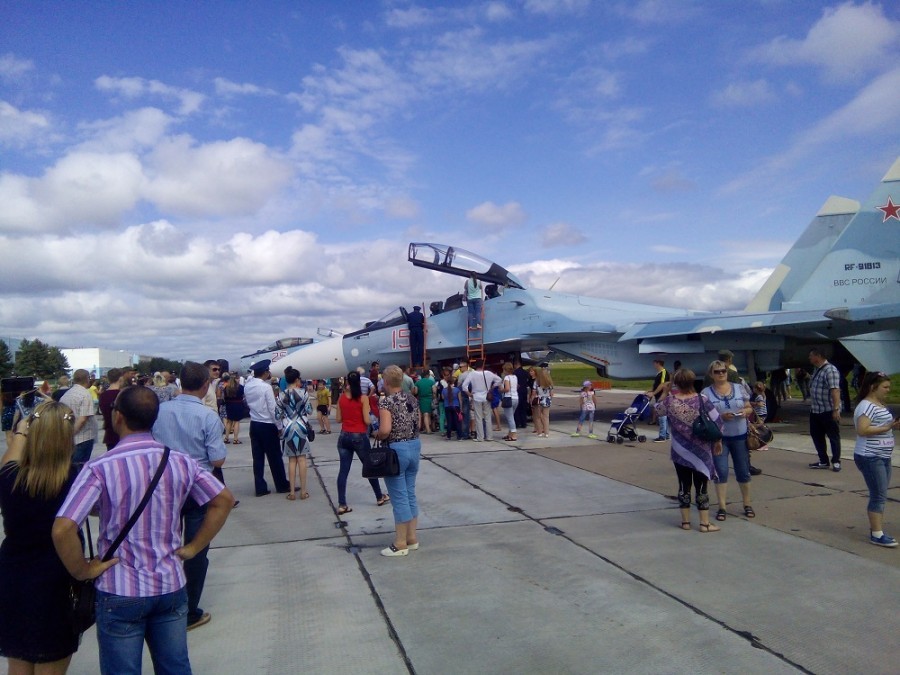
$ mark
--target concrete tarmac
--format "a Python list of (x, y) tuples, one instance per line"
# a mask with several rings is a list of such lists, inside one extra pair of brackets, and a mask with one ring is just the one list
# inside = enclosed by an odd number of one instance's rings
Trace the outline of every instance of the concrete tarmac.
[[(520, 429), (518, 443), (450, 441), (426, 434), (418, 483), (420, 549), (402, 558), (383, 558), (378, 552), (392, 541), (393, 521), (390, 505), (378, 506), (355, 461), (348, 485), (349, 514), (336, 517), (337, 434), (316, 437), (308, 500), (289, 501), (276, 494), (254, 498), (247, 424), (242, 431), (243, 445), (230, 445), (225, 480), (241, 502), (214, 543), (202, 606), (213, 615), (211, 623), (189, 633), (191, 660), (196, 673), (566, 673), (896, 673), (897, 600), (900, 595), (900, 551), (868, 545), (865, 483), (852, 461), (853, 428), (845, 417), (843, 472), (808, 470), (815, 456), (806, 429), (806, 404), (790, 401), (771, 448), (752, 457), (764, 473), (751, 483), (756, 519), (745, 519), (740, 501), (730, 505), (721, 532), (700, 534), (695, 510), (692, 531), (681, 531), (668, 443), (605, 443), (610, 418), (629, 404), (635, 392), (598, 392), (597, 440), (570, 437), (578, 418), (575, 392), (561, 390), (554, 399), (549, 440)], [(98, 673), (94, 629), (86, 634), (69, 673)], [(897, 478), (893, 480), (886, 515), (886, 531), (900, 537)], [(641, 430), (652, 439), (657, 431), (648, 425)], [(143, 672), (153, 672), (148, 655)], [(732, 480), (731, 497), (740, 495)]]

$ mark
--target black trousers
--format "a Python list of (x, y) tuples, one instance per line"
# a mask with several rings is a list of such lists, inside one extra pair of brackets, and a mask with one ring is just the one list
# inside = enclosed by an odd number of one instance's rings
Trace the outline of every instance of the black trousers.
[(276, 491), (280, 493), (290, 492), (290, 484), (286, 476), (280, 448), (280, 441), (278, 429), (275, 424), (251, 421), (250, 426), (250, 436), (256, 496), (268, 493), (268, 486), (264, 477), (264, 465), (267, 460)]
[(832, 463), (841, 461), (841, 442), (839, 424), (834, 420), (832, 410), (821, 413), (810, 413), (809, 424), (811, 437), (819, 459), (820, 463), (828, 464), (828, 457), (826, 449), (826, 437), (830, 443), (832, 456)]

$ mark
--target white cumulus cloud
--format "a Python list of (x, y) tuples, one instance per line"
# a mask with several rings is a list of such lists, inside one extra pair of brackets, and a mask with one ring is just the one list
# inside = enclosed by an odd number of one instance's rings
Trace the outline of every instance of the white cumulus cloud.
[(897, 45), (900, 34), (900, 22), (890, 20), (880, 5), (869, 2), (859, 5), (847, 2), (836, 7), (825, 9), (820, 20), (813, 25), (803, 39), (793, 39), (786, 36), (779, 37), (753, 51), (750, 58), (766, 63), (791, 66), (799, 63), (821, 67), (825, 77), (839, 81), (848, 81), (882, 68), (887, 64), (896, 63)]

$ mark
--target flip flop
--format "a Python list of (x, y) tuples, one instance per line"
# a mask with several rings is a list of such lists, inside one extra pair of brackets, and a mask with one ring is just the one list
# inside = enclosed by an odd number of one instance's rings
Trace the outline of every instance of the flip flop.
[(301, 494), (300, 497), (301, 500), (305, 500), (309, 498), (309, 496), (310, 496), (308, 492), (305, 492)]
[(352, 512), (352, 508), (348, 506), (340, 506), (337, 511), (337, 515), (341, 515)]
[(286, 494), (286, 499), (292, 501), (296, 499), (296, 497), (293, 492)]

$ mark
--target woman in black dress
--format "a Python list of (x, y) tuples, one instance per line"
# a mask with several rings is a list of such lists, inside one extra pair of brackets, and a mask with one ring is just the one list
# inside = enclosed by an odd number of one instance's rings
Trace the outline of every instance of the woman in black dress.
[(233, 436), (231, 442), (235, 444), (240, 444), (239, 435), (240, 422), (246, 415), (246, 407), (244, 395), (244, 387), (241, 385), (236, 373), (231, 374), (226, 374), (229, 378), (223, 392), (223, 397), (225, 409), (225, 443), (229, 443), (229, 436)]
[(68, 492), (75, 475), (71, 462), (73, 443), (74, 414), (66, 405), (51, 401), (39, 405), (30, 417), (19, 422), (8, 450), (0, 461), (0, 500), (5, 538), (0, 546), (0, 654), (9, 660), (9, 674), (65, 673), (79, 640), (67, 621), (69, 576), (58, 557), (51, 539), (51, 530), (56, 514)]

